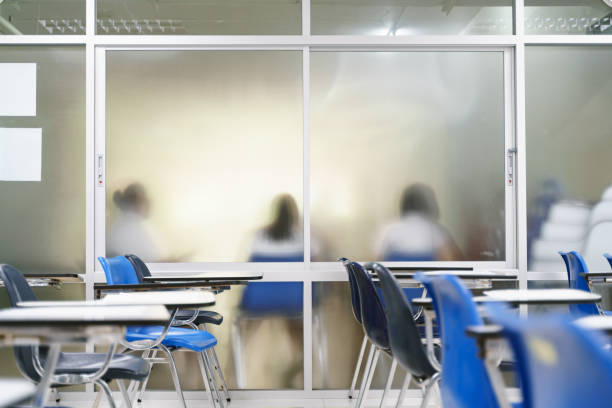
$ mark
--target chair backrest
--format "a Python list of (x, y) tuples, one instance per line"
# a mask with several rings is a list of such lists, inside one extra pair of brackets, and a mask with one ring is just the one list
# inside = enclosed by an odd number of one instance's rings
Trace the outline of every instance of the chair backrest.
[(612, 255), (608, 253), (605, 253), (604, 256), (607, 260), (611, 267), (612, 267)]
[[(569, 288), (586, 291), (590, 291), (590, 289), (586, 279), (580, 274), (588, 273), (588, 269), (584, 260), (576, 251), (571, 251), (569, 252), (559, 252), (566, 266)], [(569, 307), (571, 313), (577, 316), (588, 315), (598, 315), (600, 312), (596, 304), (570, 304)]]
[[(280, 316), (285, 317), (301, 317), (303, 314), (303, 284), (300, 282), (249, 282), (244, 290), (240, 306), (243, 311), (252, 315)], [(303, 253), (295, 254), (287, 254), (283, 255), (273, 254), (253, 253), (248, 262), (303, 262)]]
[(589, 219), (589, 226), (593, 227), (592, 226), (598, 223), (608, 221), (612, 221), (612, 201), (601, 201), (593, 207)]
[(389, 341), (393, 355), (403, 367), (416, 377), (421, 379), (433, 376), (436, 372), (429, 360), (423, 348), (423, 344), (416, 323), (413, 318), (413, 311), (409, 301), (396, 279), (387, 268), (378, 263), (370, 263), (365, 265), (366, 270), (370, 270), (376, 273), (379, 278), (385, 303), (384, 310), (387, 320)]
[(523, 397), (523, 406), (533, 408), (571, 408), (580, 407), (599, 408), (610, 407), (609, 391), (612, 386), (612, 357), (605, 347), (606, 341), (599, 333), (589, 332), (572, 324), (566, 316), (541, 317), (522, 320), (517, 315), (512, 315), (498, 307), (489, 307), (488, 314), (492, 321), (502, 326), (505, 334), (511, 344), (517, 364)]
[(607, 264), (601, 255), (604, 253), (612, 250), (612, 220), (600, 222), (591, 226), (588, 232), (582, 248), (581, 253), (591, 269), (594, 271), (598, 271), (609, 268)]
[[(18, 302), (27, 301), (36, 301), (37, 299), (27, 281), (17, 269), (7, 264), (0, 264), (0, 278), (3, 282), (8, 294), (10, 305), (15, 308)], [(15, 360), (20, 371), (23, 375), (33, 381), (38, 382), (40, 377), (34, 367), (33, 362), (33, 347), (27, 346), (16, 346), (14, 349)], [(40, 347), (38, 352), (42, 355), (46, 354), (47, 347)]]
[(551, 207), (548, 216), (549, 221), (557, 222), (567, 224), (585, 224), (588, 222), (591, 210), (589, 206), (582, 203), (578, 203), (563, 201), (555, 203)]
[(125, 256), (118, 256), (110, 258), (97, 257), (105, 273), (107, 284), (111, 285), (130, 284), (139, 284), (140, 282), (132, 264)]
[(441, 334), (442, 348), (442, 367), (441, 392), (444, 407), (471, 408), (497, 408), (499, 405), (490, 382), (483, 360), (478, 357), (478, 350), (474, 339), (468, 337), (465, 333), (468, 326), (481, 325), (482, 320), (472, 299), (472, 295), (455, 276), (446, 275), (438, 276), (428, 276), (421, 273), (414, 277), (423, 283), (433, 301)]
[(612, 186), (609, 186), (603, 193), (601, 199), (601, 201), (612, 201)]
[(380, 348), (389, 350), (390, 346), (387, 325), (387, 321), (381, 300), (374, 284), (368, 272), (358, 262), (350, 262), (350, 266), (353, 272), (358, 289), (360, 301), (362, 325), (366, 334), (371, 342)]
[(150, 277), (151, 275), (150, 271), (142, 259), (137, 256), (133, 254), (128, 254), (124, 256), (126, 257), (132, 265), (137, 275), (137, 277), (140, 283), (144, 283), (144, 277)]
[(357, 321), (362, 325), (361, 312), (361, 305), (359, 296), (359, 292), (355, 278), (353, 274), (351, 263), (347, 258), (340, 258), (339, 261), (341, 261), (346, 270), (348, 276), (349, 286), (351, 297), (351, 303), (354, 316)]

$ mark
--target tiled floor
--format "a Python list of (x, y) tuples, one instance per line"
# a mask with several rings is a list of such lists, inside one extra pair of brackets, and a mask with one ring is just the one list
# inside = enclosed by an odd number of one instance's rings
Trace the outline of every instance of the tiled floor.
[[(318, 399), (314, 398), (302, 399), (286, 399), (274, 398), (257, 400), (249, 399), (234, 399), (231, 403), (226, 405), (226, 408), (353, 408), (356, 402), (346, 399)], [(159, 400), (146, 400), (141, 404), (136, 405), (135, 408), (181, 408), (176, 400), (161, 399)], [(61, 405), (77, 408), (90, 408), (93, 401), (62, 399)], [(207, 401), (201, 400), (187, 400), (187, 404), (188, 408), (209, 408), (210, 406)], [(419, 406), (419, 401), (415, 399), (407, 399), (401, 408), (415, 408)], [(380, 399), (371, 399), (366, 403), (366, 408), (378, 408), (380, 403)], [(395, 398), (388, 398), (384, 407), (394, 407), (396, 402)], [(102, 401), (99, 408), (108, 408), (106, 401)], [(117, 402), (121, 401), (119, 395), (117, 395)], [(437, 407), (432, 402), (430, 408)]]

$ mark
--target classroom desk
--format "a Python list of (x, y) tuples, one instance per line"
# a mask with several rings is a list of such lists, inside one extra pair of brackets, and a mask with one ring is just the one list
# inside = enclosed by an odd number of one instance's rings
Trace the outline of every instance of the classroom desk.
[(104, 306), (159, 305), (163, 305), (169, 309), (188, 308), (196, 308), (213, 305), (215, 302), (215, 295), (208, 291), (149, 291), (147, 292), (133, 292), (115, 293), (109, 294), (103, 298), (98, 300), (80, 301), (36, 301), (18, 302), (16, 306), (23, 307), (51, 307), (64, 305), (76, 307), (81, 306)]
[(95, 298), (97, 299), (101, 298), (103, 293), (112, 292), (124, 292), (149, 291), (173, 289), (173, 290), (186, 289), (196, 289), (201, 288), (220, 293), (225, 290), (229, 290), (231, 286), (238, 285), (243, 285), (247, 283), (244, 281), (198, 281), (194, 282), (183, 282), (161, 283), (157, 282), (137, 284), (125, 284), (111, 285), (104, 283), (94, 283), (94, 290)]
[[(34, 274), (30, 273), (28, 274), (24, 274), (24, 276), (28, 282), (31, 287), (47, 287), (49, 286), (59, 288), (65, 283), (83, 283), (83, 281), (79, 275), (75, 273), (46, 274)], [(0, 280), (0, 287), (4, 287), (4, 282)]]
[(36, 388), (33, 384), (26, 380), (20, 379), (14, 379), (4, 378), (0, 380), (0, 408), (6, 408), (13, 407), (31, 398), (36, 393)]
[[(444, 269), (440, 270), (433, 270), (421, 272), (427, 276), (434, 276), (451, 275), (463, 280), (517, 280), (519, 275), (515, 272), (506, 271), (484, 270), (486, 269), (478, 270), (452, 269), (447, 270)], [(420, 271), (410, 271), (392, 270), (393, 276), (397, 279), (414, 279), (414, 276)]]
[(612, 316), (588, 316), (576, 320), (575, 323), (584, 329), (601, 331), (605, 332), (609, 335), (612, 335)]
[(260, 280), (263, 278), (263, 274), (258, 272), (244, 271), (207, 271), (209, 272), (193, 273), (157, 273), (152, 276), (146, 277), (143, 278), (145, 283), (156, 282), (174, 283), (179, 282), (203, 282), (226, 281), (247, 281)]
[(45, 366), (34, 398), (33, 407), (43, 407), (47, 398), (50, 386), (53, 382), (53, 373), (59, 357), (61, 344), (72, 343), (80, 343), (94, 341), (98, 344), (115, 344), (123, 338), (125, 327), (131, 325), (158, 325), (166, 323), (170, 316), (167, 310), (162, 306), (137, 306), (95, 305), (90, 304), (74, 306), (58, 306), (45, 308), (25, 307), (11, 308), (0, 310), (0, 344), (7, 346), (21, 346), (28, 345), (37, 346), (43, 344), (49, 346)]

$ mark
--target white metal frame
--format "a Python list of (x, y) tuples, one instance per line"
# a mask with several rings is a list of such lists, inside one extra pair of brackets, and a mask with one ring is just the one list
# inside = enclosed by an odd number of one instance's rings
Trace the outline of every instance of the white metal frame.
[[(317, 50), (399, 50), (404, 51), (429, 49), (442, 50), (477, 50), (500, 51), (504, 53), (504, 81), (506, 149), (516, 147), (514, 187), (506, 190), (506, 262), (481, 263), (471, 262), (430, 263), (426, 266), (506, 267), (519, 269), (519, 286), (526, 289), (528, 280), (563, 278), (558, 275), (527, 272), (526, 130), (525, 117), (525, 49), (526, 45), (612, 45), (612, 36), (561, 35), (551, 36), (528, 36), (524, 34), (524, 0), (514, 0), (514, 35), (488, 36), (313, 36), (310, 32), (310, 0), (302, 0), (302, 35), (276, 36), (113, 36), (95, 35), (96, 21), (95, 0), (86, 0), (86, 34), (73, 36), (0, 36), (0, 45), (81, 45), (85, 47), (86, 63), (86, 162), (85, 166), (86, 202), (86, 269), (86, 297), (93, 298), (93, 282), (103, 280), (103, 275), (96, 267), (95, 255), (104, 253), (104, 221), (105, 190), (96, 186), (96, 154), (104, 153), (105, 125), (105, 51), (113, 49), (181, 49), (288, 50), (303, 51), (303, 115), (304, 205), (305, 262), (301, 264), (198, 263), (188, 264), (155, 264), (151, 267), (157, 271), (191, 271), (211, 268), (264, 270), (268, 281), (298, 280), (304, 282), (304, 390), (287, 392), (245, 391), (236, 396), (265, 395), (302, 396), (319, 397), (336, 395), (339, 391), (312, 391), (312, 316), (311, 303), (312, 281), (345, 281), (345, 275), (338, 263), (310, 263), (309, 235), (310, 223), (309, 199), (310, 195), (308, 165), (310, 156), (309, 145), (309, 88), (310, 52)], [(405, 266), (424, 266), (418, 263), (394, 263)]]

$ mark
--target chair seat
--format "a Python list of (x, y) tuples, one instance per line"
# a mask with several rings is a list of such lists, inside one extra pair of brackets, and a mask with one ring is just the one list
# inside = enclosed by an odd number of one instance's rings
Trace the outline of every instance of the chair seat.
[(606, 316), (612, 316), (612, 310), (603, 310), (603, 314)]
[[(198, 315), (193, 323), (197, 325), (205, 324), (209, 324), (220, 325), (223, 321), (223, 316), (217, 312), (211, 311), (199, 311)], [(187, 320), (191, 318), (194, 312), (190, 310), (182, 310), (177, 313), (176, 320)]]
[[(169, 347), (177, 347), (184, 348), (198, 352), (217, 345), (217, 339), (210, 333), (202, 330), (198, 330), (176, 327), (171, 327), (166, 336), (162, 342), (163, 345)], [(158, 338), (163, 330), (163, 326), (133, 326), (128, 328), (126, 336), (126, 340), (129, 342), (145, 340), (154, 340)]]
[[(108, 382), (115, 379), (135, 380), (140, 381), (145, 379), (148, 375), (150, 371), (150, 367), (149, 363), (139, 357), (126, 354), (118, 354), (113, 356), (108, 370), (102, 378)], [(61, 352), (59, 358), (55, 374), (91, 374), (96, 372), (103, 364), (106, 357), (106, 353), (71, 353)]]

